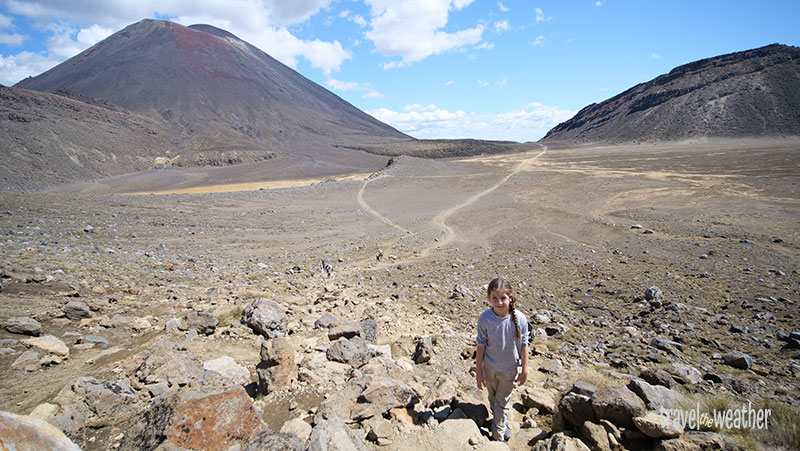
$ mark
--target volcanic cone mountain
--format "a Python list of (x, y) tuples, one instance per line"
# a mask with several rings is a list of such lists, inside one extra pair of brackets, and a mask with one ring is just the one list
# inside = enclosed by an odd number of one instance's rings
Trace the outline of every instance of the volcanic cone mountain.
[(393, 128), (375, 119), (246, 42), (227, 32), (208, 25), (183, 26), (171, 22), (147, 19), (129, 26), (63, 63), (38, 76), (21, 81), (16, 87), (49, 92), (62, 91), (105, 101), (164, 122), (183, 142), (176, 165), (219, 165), (257, 161), (279, 154), (301, 154), (313, 158), (343, 143), (350, 147), (409, 138)]
[(542, 142), (588, 143), (592, 142), (611, 143), (642, 141), (666, 141), (705, 137), (731, 138), (800, 135), (800, 48), (774, 44), (760, 48), (701, 60), (681, 66), (646, 83), (640, 84), (608, 100), (585, 107), (569, 120), (558, 125), (549, 131)]

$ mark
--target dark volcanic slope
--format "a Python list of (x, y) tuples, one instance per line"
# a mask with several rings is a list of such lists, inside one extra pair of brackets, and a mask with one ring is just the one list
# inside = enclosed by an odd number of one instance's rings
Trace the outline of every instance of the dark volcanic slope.
[(663, 141), (702, 137), (727, 137), (800, 135), (800, 48), (774, 44), (769, 46), (698, 61), (675, 68), (671, 72), (639, 85), (601, 103), (587, 106), (569, 120), (551, 129), (542, 142), (595, 142), (614, 143), (640, 141)]
[(170, 149), (174, 147), (161, 123), (139, 115), (113, 108), (89, 104), (59, 95), (0, 86), (0, 155), (3, 161), (0, 165), (0, 191), (24, 191), (62, 183), (91, 180), (101, 177), (151, 169), (159, 156), (168, 157)]
[(166, 21), (144, 20), (127, 27), (78, 55), (38, 76), (21, 81), (17, 86), (40, 91), (65, 91), (104, 100), (156, 119), (162, 119), (185, 140), (184, 155), (198, 152), (225, 151), (227, 158), (240, 162), (260, 160), (266, 152), (314, 154), (336, 144), (357, 144), (408, 137), (370, 116), (251, 45), (224, 31), (208, 25), (184, 26)]

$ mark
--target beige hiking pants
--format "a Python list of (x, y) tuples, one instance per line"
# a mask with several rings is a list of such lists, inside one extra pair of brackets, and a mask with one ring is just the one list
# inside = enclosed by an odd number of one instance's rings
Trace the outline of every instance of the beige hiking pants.
[(511, 395), (514, 387), (514, 381), (517, 374), (516, 370), (505, 372), (497, 372), (488, 367), (488, 365), (484, 365), (483, 369), (484, 381), (487, 389), (489, 402), (493, 418), (491, 431), (493, 440), (504, 440), (507, 418)]

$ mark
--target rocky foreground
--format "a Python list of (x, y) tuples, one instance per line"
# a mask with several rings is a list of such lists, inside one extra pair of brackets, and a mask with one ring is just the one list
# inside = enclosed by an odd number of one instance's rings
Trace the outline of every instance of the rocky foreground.
[[(461, 164), (437, 163), (430, 180), (413, 179), (432, 164), (407, 161), (371, 181), (327, 183), (289, 190), (186, 196), (1, 195), (2, 270), (0, 360), (0, 444), (16, 439), (44, 448), (121, 449), (760, 449), (797, 449), (800, 363), (800, 327), (797, 316), (797, 232), (791, 209), (759, 210), (760, 217), (732, 216), (721, 206), (732, 191), (716, 187), (713, 202), (658, 209), (643, 207), (628, 194), (626, 209), (598, 209), (596, 198), (628, 186), (592, 183), (587, 195), (565, 198), (551, 172), (521, 172), (486, 193), (493, 207), (470, 210), (467, 228), (454, 206), (464, 202), (466, 186), (488, 189), (505, 173), (503, 168), (480, 166), (499, 175), (468, 179), (463, 186), (445, 186), (423, 206), (407, 199), (448, 173), (469, 178)], [(510, 419), (513, 436), (507, 444), (488, 440), (486, 396), (474, 383), (474, 322), (485, 306), (484, 284), (498, 273), (513, 279), (533, 332), (529, 381), (515, 391)], [(743, 411), (738, 427), (668, 421), (664, 416), (684, 412)], [(767, 430), (742, 420), (750, 411), (771, 410)], [(781, 181), (760, 192), (774, 203), (793, 188)], [(660, 180), (647, 187), (684, 194), (679, 182)], [(371, 217), (359, 199), (393, 220)], [(586, 175), (563, 172), (576, 188)], [(331, 276), (323, 274), (321, 260), (332, 266)], [(754, 209), (762, 199), (740, 207)], [(536, 210), (524, 204), (534, 198)]]

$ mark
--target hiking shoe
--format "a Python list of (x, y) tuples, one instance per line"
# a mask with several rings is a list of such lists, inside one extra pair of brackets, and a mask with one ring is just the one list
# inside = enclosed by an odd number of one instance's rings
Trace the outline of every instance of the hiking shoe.
[(507, 422), (505, 425), (504, 441), (508, 442), (507, 441), (512, 437), (512, 433), (510, 427), (510, 426)]

